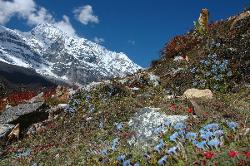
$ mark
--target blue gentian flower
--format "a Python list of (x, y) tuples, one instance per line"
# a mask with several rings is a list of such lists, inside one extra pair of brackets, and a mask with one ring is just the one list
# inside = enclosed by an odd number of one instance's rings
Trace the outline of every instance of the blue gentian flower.
[(185, 136), (186, 131), (184, 130), (180, 130), (179, 132), (178, 130), (178, 135), (183, 137), (182, 138), (186, 137)]
[(214, 131), (213, 135), (216, 137), (221, 137), (223, 134), (224, 136), (224, 134), (223, 130), (216, 130), (218, 131)]
[(131, 161), (130, 160), (126, 160), (124, 161), (123, 161), (122, 165), (125, 166), (131, 166)]
[(117, 160), (123, 162), (125, 159), (126, 157), (123, 153), (121, 156), (120, 154), (117, 158)]
[(108, 150), (107, 149), (103, 149), (101, 152), (102, 155), (107, 155), (108, 154)]
[(177, 130), (182, 130), (186, 128), (185, 124), (181, 122), (179, 122), (175, 124), (174, 129)]
[(220, 144), (220, 143), (219, 139), (215, 138), (209, 141), (208, 142), (207, 144), (212, 147), (213, 147), (217, 148)]
[(220, 81), (222, 78), (223, 77), (219, 74), (220, 75), (216, 75), (215, 78), (216, 81)]
[(192, 74), (196, 73), (197, 68), (196, 70), (196, 68), (192, 68), (190, 71), (192, 72), (190, 73), (194, 73)]
[(154, 147), (154, 150), (158, 152), (159, 154), (160, 152), (163, 148), (164, 147), (164, 143), (162, 139), (161, 139), (159, 144)]
[(186, 139), (191, 140), (189, 141), (194, 140), (197, 138), (197, 133), (192, 132), (188, 132), (186, 135)]
[(201, 138), (206, 140), (212, 137), (213, 135), (213, 133), (209, 131), (203, 131), (205, 132), (201, 133), (201, 137), (200, 135)]
[(116, 146), (117, 146), (119, 142), (119, 138), (115, 138), (112, 142), (111, 148), (114, 152), (116, 150)]
[(18, 158), (27, 157), (29, 157), (31, 154), (31, 149), (29, 149), (19, 152), (17, 152), (15, 156)]
[(162, 126), (158, 127), (154, 130), (155, 135), (156, 134), (159, 134), (163, 132), (164, 131), (164, 127)]
[(178, 147), (176, 146), (169, 148), (167, 151), (168, 154), (175, 154), (178, 149)]
[(228, 65), (229, 64), (229, 60), (223, 60), (223, 64)]
[(234, 122), (227, 122), (228, 127), (233, 130), (234, 130), (238, 127), (238, 123)]
[(170, 136), (170, 141), (172, 141), (176, 142), (176, 138), (177, 139), (179, 135), (178, 132), (176, 132)]
[(228, 77), (231, 77), (232, 75), (232, 71), (228, 71), (227, 74)]
[(139, 163), (135, 163), (134, 166), (140, 166)]
[(193, 143), (197, 148), (205, 150), (206, 142), (207, 141), (202, 141), (200, 142), (195, 140), (191, 142), (193, 142)]
[(167, 161), (167, 155), (165, 155), (160, 159), (159, 159), (157, 163), (159, 164), (157, 165), (164, 165)]
[(214, 131), (219, 129), (219, 125), (216, 123), (210, 123), (212, 124), (208, 124), (202, 128), (205, 130), (210, 131)]
[(95, 107), (94, 106), (90, 106), (89, 111), (91, 113), (95, 111)]
[(123, 129), (123, 124), (121, 123), (116, 123), (115, 126), (116, 124), (116, 129), (120, 131), (121, 130)]
[(171, 121), (167, 120), (165, 120), (163, 125), (166, 127), (170, 127), (171, 123)]

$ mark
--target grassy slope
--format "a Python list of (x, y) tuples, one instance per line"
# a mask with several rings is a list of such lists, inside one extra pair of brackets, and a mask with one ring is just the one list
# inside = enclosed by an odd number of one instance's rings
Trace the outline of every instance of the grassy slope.
[[(153, 71), (161, 77), (161, 85), (155, 87), (148, 81), (147, 72), (128, 77), (124, 84), (119, 83), (119, 80), (114, 80), (106, 85), (102, 84), (98, 86), (90, 91), (83, 90), (75, 95), (70, 104), (77, 109), (76, 114), (63, 113), (46, 127), (50, 128), (46, 132), (21, 140), (3, 148), (3, 157), (0, 161), (0, 165), (29, 165), (36, 162), (40, 165), (121, 165), (116, 159), (118, 155), (125, 154), (133, 163), (138, 162), (142, 165), (156, 165), (158, 160), (163, 156), (163, 152), (159, 154), (149, 149), (151, 159), (147, 160), (143, 157), (144, 152), (128, 145), (127, 140), (133, 135), (127, 125), (128, 121), (139, 108), (148, 107), (154, 107), (161, 108), (161, 111), (170, 115), (175, 114), (188, 115), (187, 127), (189, 131), (197, 131), (206, 124), (214, 122), (219, 123), (226, 135), (223, 137), (224, 143), (220, 148), (209, 148), (202, 150), (195, 148), (189, 141), (182, 141), (183, 148), (175, 155), (169, 156), (168, 161), (169, 165), (201, 165), (205, 163), (208, 165), (247, 165), (250, 161), (244, 153), (249, 151), (250, 136), (244, 134), (246, 127), (249, 127), (250, 89), (246, 87), (233, 92), (231, 87), (225, 94), (214, 90), (215, 98), (211, 100), (201, 99), (195, 101), (200, 106), (201, 110), (193, 110), (199, 118), (194, 118), (192, 113), (187, 111), (191, 105), (190, 101), (181, 98), (168, 100), (166, 96), (168, 90), (181, 95), (185, 88), (192, 88), (192, 81), (194, 76), (188, 71), (192, 67), (198, 65), (200, 60), (208, 55), (211, 51), (217, 53), (220, 57), (224, 57), (223, 53), (224, 48), (211, 48), (206, 48), (205, 44), (207, 40), (207, 36), (197, 36), (201, 42), (201, 45), (197, 45), (183, 54), (187, 54), (190, 58), (189, 63), (185, 62), (173, 62), (173, 57), (164, 57), (154, 66), (148, 71)], [(107, 148), (114, 138), (120, 138), (120, 143), (116, 150), (106, 155), (101, 155), (100, 150)], [(174, 132), (173, 129), (165, 129), (168, 130), (167, 134), (161, 135), (166, 145), (165, 149), (176, 145), (169, 140), (169, 136)], [(177, 66), (185, 68), (184, 72), (179, 73), (177, 76), (172, 77), (169, 71)], [(235, 132), (227, 127), (226, 121), (232, 121), (238, 122), (239, 127)], [(217, 29), (211, 37), (215, 37), (224, 32), (222, 27), (227, 28), (223, 23), (219, 23), (216, 27)], [(203, 153), (207, 151), (213, 151), (216, 155), (211, 159), (205, 159)], [(235, 150), (241, 153), (235, 158), (230, 158), (227, 153), (231, 150)], [(122, 131), (116, 130), (114, 123), (124, 122), (125, 126)], [(133, 91), (128, 87), (140, 87), (140, 91)], [(25, 155), (26, 150), (31, 151), (31, 155)], [(174, 103), (177, 107), (176, 110), (171, 109)], [(104, 122), (104, 127), (100, 128), (100, 122)], [(235, 75), (231, 80), (237, 81)], [(246, 78), (241, 77), (239, 82)], [(180, 85), (180, 90), (175, 87)], [(17, 157), (18, 154), (24, 157)], [(189, 34), (191, 37), (195, 34)]]

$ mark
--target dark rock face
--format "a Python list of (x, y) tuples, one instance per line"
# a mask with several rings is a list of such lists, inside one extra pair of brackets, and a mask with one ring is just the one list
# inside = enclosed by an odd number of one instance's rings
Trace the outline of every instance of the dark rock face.
[(23, 89), (30, 90), (35, 90), (40, 89), (44, 87), (54, 87), (57, 85), (40, 75), (35, 72), (34, 70), (12, 65), (2, 62), (0, 62), (0, 97), (2, 97), (9, 93), (13, 91), (19, 91)]
[(21, 104), (17, 106), (8, 108), (5, 110), (3, 112), (0, 116), (0, 124), (4, 124), (11, 123), (16, 120), (21, 116), (34, 112), (39, 111), (39, 109), (43, 104), (43, 102), (39, 102), (35, 103), (29, 103)]

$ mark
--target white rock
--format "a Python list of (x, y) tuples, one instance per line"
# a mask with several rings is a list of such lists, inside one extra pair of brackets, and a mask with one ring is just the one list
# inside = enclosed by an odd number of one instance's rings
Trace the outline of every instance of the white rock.
[(149, 73), (149, 80), (152, 85), (153, 83), (153, 86), (158, 86), (160, 83), (160, 77), (155, 75), (151, 73)]
[(175, 56), (173, 61), (180, 61), (185, 60), (182, 56)]
[(128, 124), (130, 128), (135, 134), (128, 142), (129, 144), (133, 144), (144, 149), (151, 146), (155, 145), (155, 144), (159, 138), (157, 134), (155, 134), (155, 129), (156, 129), (160, 126), (166, 121), (168, 121), (172, 124), (174, 124), (178, 122), (185, 121), (188, 117), (189, 116), (173, 115), (167, 115), (163, 113), (159, 112), (160, 108), (142, 108), (133, 116), (128, 123)]
[(189, 99), (194, 98), (203, 98), (212, 99), (213, 97), (213, 92), (212, 94), (211, 90), (207, 89), (202, 90), (196, 89), (192, 88), (194, 89), (189, 89), (184, 92), (183, 96)]
[(11, 131), (14, 127), (16, 125), (6, 124), (0, 124), (0, 139), (6, 136), (7, 133)]

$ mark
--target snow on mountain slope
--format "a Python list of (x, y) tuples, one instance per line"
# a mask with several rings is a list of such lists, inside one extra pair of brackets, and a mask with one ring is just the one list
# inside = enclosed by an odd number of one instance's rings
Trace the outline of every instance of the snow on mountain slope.
[(22, 32), (15, 30), (13, 30), (0, 26), (0, 61), (1, 61), (16, 65), (34, 69), (39, 73), (43, 75), (57, 78), (72, 82), (75, 82), (83, 84), (104, 79), (120, 76), (133, 73), (140, 69), (141, 67), (132, 62), (124, 53), (118, 53), (110, 51), (99, 45), (86, 39), (68, 35), (56, 27), (50, 24), (40, 24), (29, 32)]

